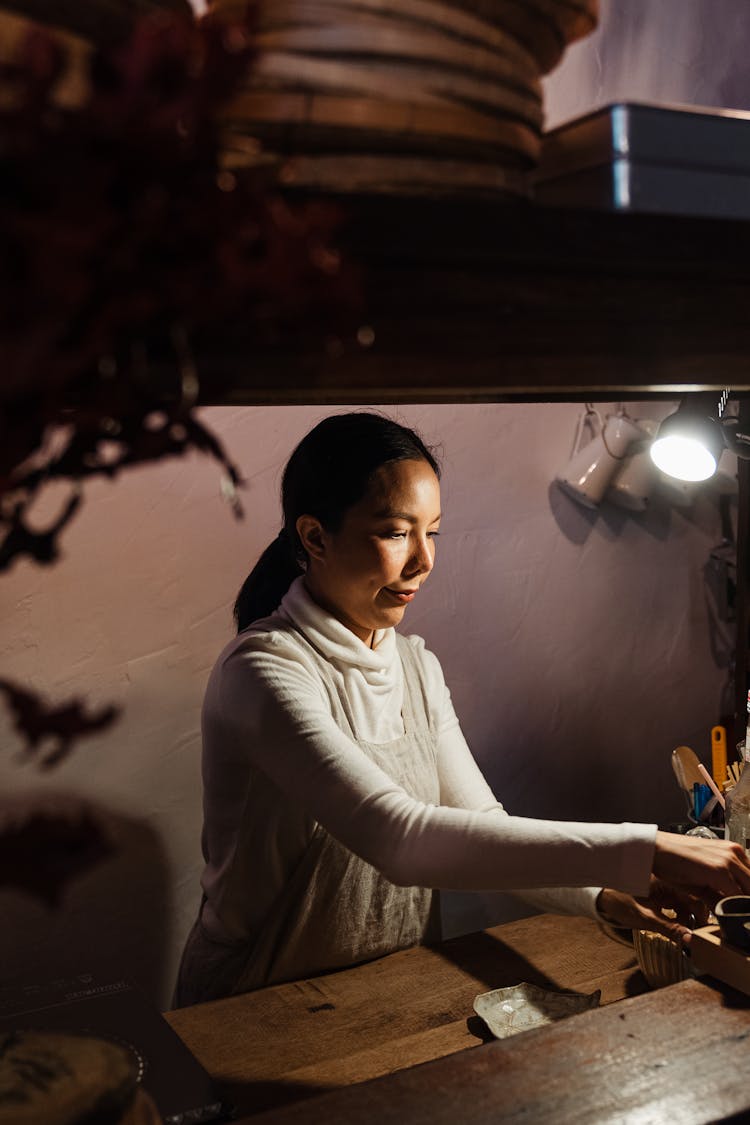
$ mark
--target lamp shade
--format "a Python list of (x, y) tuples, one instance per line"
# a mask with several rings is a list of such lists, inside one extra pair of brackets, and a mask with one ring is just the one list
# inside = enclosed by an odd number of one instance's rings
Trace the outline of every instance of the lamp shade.
[(722, 451), (725, 445), (720, 422), (704, 413), (682, 407), (661, 423), (658, 434), (651, 447), (651, 458), (663, 473), (681, 480), (690, 481), (704, 481), (714, 474)]

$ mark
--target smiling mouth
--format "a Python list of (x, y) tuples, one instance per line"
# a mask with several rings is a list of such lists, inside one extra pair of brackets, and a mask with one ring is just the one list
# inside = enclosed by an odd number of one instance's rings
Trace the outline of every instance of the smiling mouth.
[(416, 589), (408, 591), (396, 591), (389, 588), (385, 588), (387, 593), (389, 594), (401, 604), (407, 604), (413, 600), (416, 595), (417, 591)]

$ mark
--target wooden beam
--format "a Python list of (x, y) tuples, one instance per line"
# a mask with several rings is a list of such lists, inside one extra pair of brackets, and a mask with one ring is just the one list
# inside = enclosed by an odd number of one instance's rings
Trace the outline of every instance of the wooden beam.
[[(734, 760), (733, 750), (735, 744), (744, 738), (747, 719), (746, 705), (750, 678), (748, 665), (750, 652), (750, 461), (738, 460), (737, 558), (736, 619), (736, 639), (734, 672), (735, 718), (734, 738), (730, 744), (730, 761)], [(740, 404), (740, 429), (746, 431), (750, 423), (750, 401), (744, 399)]]
[[(340, 235), (345, 256), (361, 273), (358, 311), (341, 317), (336, 324), (287, 332), (273, 345), (260, 345), (253, 325), (235, 321), (217, 326), (195, 341), (204, 403), (357, 403), (456, 402), (663, 397), (727, 387), (750, 395), (750, 222), (555, 210), (531, 205), (381, 198), (341, 201), (345, 222)], [(365, 345), (356, 339), (363, 326)]]

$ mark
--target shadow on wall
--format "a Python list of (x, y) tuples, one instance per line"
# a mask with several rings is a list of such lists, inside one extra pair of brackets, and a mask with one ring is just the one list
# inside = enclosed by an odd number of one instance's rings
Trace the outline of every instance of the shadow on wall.
[[(169, 997), (163, 995), (172, 912), (171, 890), (166, 859), (157, 833), (145, 821), (94, 805), (92, 809), (114, 852), (65, 888), (60, 906), (50, 908), (23, 891), (0, 890), (0, 911), (3, 921), (0, 931), (0, 984), (41, 983), (88, 972), (104, 981), (127, 977), (161, 1007), (168, 1006)], [(62, 799), (77, 803), (67, 793)]]
[(599, 508), (587, 508), (568, 496), (553, 480), (548, 487), (549, 507), (558, 527), (570, 543), (580, 546), (585, 543), (597, 522), (605, 526), (609, 538), (618, 538), (629, 520), (634, 520), (643, 531), (659, 542), (666, 541), (670, 533), (672, 514), (666, 502), (653, 504), (644, 512), (630, 511), (619, 508), (605, 500)]
[(535, 908), (510, 894), (485, 892), (486, 893), (454, 892), (440, 892), (441, 938), (445, 940), (490, 927), (530, 916), (539, 912)]

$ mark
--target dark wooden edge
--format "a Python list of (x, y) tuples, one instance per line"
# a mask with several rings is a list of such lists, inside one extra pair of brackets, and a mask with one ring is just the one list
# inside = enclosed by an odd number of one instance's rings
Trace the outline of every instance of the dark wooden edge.
[[(255, 327), (239, 318), (214, 326), (195, 340), (204, 404), (330, 404), (634, 399), (731, 388), (738, 394), (750, 394), (750, 223), (712, 219), (551, 209), (529, 203), (365, 197), (333, 200), (343, 216), (338, 238), (346, 261), (354, 267), (353, 306), (316, 314), (304, 328), (283, 330), (274, 344), (260, 343)], [(362, 325), (375, 337), (370, 347), (363, 347), (356, 338)]]

